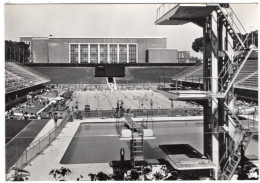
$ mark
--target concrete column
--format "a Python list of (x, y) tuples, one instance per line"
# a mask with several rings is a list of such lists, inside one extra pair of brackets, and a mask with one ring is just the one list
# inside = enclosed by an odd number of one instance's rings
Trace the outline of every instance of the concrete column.
[(80, 57), (80, 44), (78, 44), (78, 62), (79, 64), (81, 60)]
[(138, 45), (136, 43), (136, 63), (138, 63), (139, 62), (138, 57)]
[(129, 44), (127, 44), (127, 63), (129, 63)]
[(90, 44), (88, 44), (88, 63), (90, 63)]
[(98, 44), (98, 63), (100, 63), (100, 44)]
[(110, 44), (108, 44), (108, 52), (107, 50), (108, 56), (108, 63), (110, 63)]
[(119, 63), (119, 44), (117, 44), (117, 63)]
[(211, 68), (212, 66), (211, 73), (212, 78), (211, 81), (211, 89), (212, 93), (217, 93), (218, 91), (218, 58), (215, 57), (213, 53), (212, 52), (212, 57)]

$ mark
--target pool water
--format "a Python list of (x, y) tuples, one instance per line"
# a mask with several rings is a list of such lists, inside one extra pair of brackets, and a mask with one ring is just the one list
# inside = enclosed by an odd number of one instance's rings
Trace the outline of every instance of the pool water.
[[(63, 164), (76, 164), (99, 163), (107, 163), (113, 160), (120, 160), (120, 148), (125, 148), (125, 160), (130, 159), (129, 141), (120, 141), (118, 135), (116, 131), (115, 124), (107, 123), (90, 123), (82, 123), (79, 127), (75, 135), (63, 157), (60, 163)], [(150, 159), (154, 158), (158, 159), (163, 157), (162, 151), (157, 147), (162, 144), (189, 144), (197, 150), (202, 153), (203, 151), (203, 133), (202, 122), (192, 122), (186, 123), (175, 121), (173, 122), (158, 122), (154, 123), (154, 133), (157, 139), (153, 140), (145, 140), (144, 145), (144, 156), (146, 159)]]

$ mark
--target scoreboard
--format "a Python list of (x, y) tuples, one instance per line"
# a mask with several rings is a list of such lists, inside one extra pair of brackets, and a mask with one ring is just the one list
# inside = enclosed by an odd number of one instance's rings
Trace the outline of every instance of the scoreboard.
[(124, 65), (112, 64), (109, 64), (105, 65), (99, 65), (95, 66), (95, 77), (125, 77), (125, 67)]

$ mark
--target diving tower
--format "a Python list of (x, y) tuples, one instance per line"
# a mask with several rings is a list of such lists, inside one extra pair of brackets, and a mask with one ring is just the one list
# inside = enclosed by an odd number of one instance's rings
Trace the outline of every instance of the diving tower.
[[(235, 13), (230, 5), (226, 3), (220, 4), (163, 4), (158, 8), (155, 25), (183, 25), (190, 22), (195, 24), (202, 28), (203, 34), (203, 77), (199, 79), (202, 85), (201, 91), (177, 91), (177, 100), (183, 100), (196, 102), (203, 105), (204, 119), (203, 125), (204, 137), (204, 151), (203, 155), (211, 160), (218, 167), (212, 170), (214, 180), (230, 180), (232, 177), (241, 159), (241, 149), (246, 150), (253, 133), (252, 129), (247, 128), (242, 125), (240, 120), (234, 112), (234, 100), (236, 99), (234, 93), (234, 82), (252, 52), (258, 50), (253, 46), (245, 45), (249, 35)], [(239, 138), (235, 138), (234, 133), (239, 134)], [(175, 87), (181, 90), (181, 82), (179, 87)]]

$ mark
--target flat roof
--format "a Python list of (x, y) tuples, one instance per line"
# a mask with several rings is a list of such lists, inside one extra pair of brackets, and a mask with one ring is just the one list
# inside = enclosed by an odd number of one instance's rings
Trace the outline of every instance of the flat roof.
[(147, 50), (170, 50), (179, 51), (177, 49), (169, 48), (147, 48)]
[[(166, 39), (166, 37), (144, 37), (146, 36), (142, 37), (103, 37), (87, 36), (89, 37), (83, 36), (54, 36), (50, 37), (46, 37), (44, 38), (55, 39), (62, 39), (62, 38), (66, 39), (64, 38), (69, 39), (78, 39), (82, 38), (97, 39), (124, 39), (129, 38), (127, 39), (131, 38), (130, 39), (132, 38), (134, 39), (138, 38), (140, 39), (145, 38), (143, 39), (147, 38), (160, 39)], [(38, 36), (19, 36), (22, 37), (27, 37), (42, 38), (44, 37)]]

